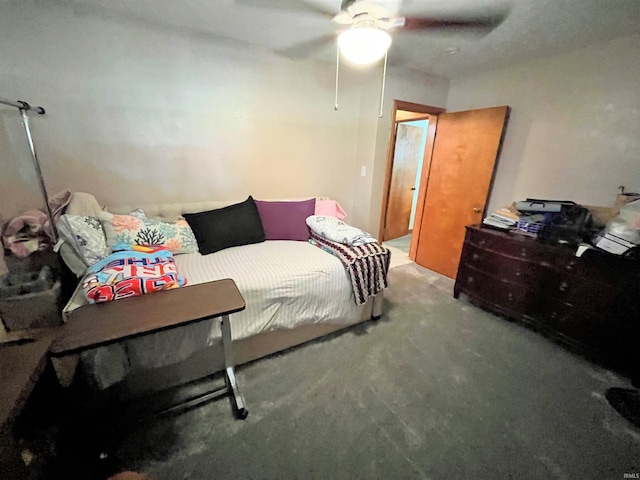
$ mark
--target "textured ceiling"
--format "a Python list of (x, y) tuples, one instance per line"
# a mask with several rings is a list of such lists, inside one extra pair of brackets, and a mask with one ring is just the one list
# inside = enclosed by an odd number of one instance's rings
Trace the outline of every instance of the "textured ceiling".
[[(391, 10), (405, 16), (438, 16), (478, 14), (503, 9), (510, 11), (505, 20), (489, 34), (477, 36), (462, 32), (444, 32), (430, 31), (411, 32), (397, 29), (392, 32), (393, 43), (388, 55), (390, 63), (446, 78), (455, 78), (530, 59), (543, 57), (624, 36), (640, 33), (640, 0), (403, 0), (377, 0)], [(276, 51), (291, 58), (308, 56), (329, 61), (335, 59), (335, 47), (328, 41), (308, 55), (300, 55), (299, 46), (315, 45), (316, 39), (332, 37), (338, 26), (318, 10), (336, 13), (340, 10), (341, 0), (48, 0), (33, 0), (47, 8), (71, 8), (81, 15), (94, 15), (189, 33), (213, 41), (231, 42), (237, 45)], [(448, 52), (453, 49), (459, 50), (454, 55)]]

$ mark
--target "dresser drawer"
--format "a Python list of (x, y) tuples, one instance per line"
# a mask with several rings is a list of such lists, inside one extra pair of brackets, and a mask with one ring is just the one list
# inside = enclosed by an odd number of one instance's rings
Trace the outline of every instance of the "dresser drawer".
[(593, 295), (593, 290), (592, 286), (584, 282), (580, 278), (552, 270), (547, 270), (546, 274), (540, 278), (537, 284), (539, 290), (537, 295), (542, 299), (546, 299), (550, 301), (560, 301), (576, 305), (588, 302)]
[(583, 278), (590, 273), (589, 265), (585, 264), (584, 260), (579, 257), (577, 257), (573, 254), (566, 253), (564, 251), (558, 252), (552, 256), (553, 262), (553, 268), (566, 274), (578, 277)]
[(580, 277), (588, 282), (618, 288), (622, 285), (633, 291), (640, 292), (640, 263), (603, 252), (592, 250), (587, 250), (580, 259), (570, 255), (558, 256), (556, 262), (567, 272)]
[[(468, 228), (465, 243), (476, 248), (496, 252), (514, 259), (527, 260), (560, 271), (583, 277), (591, 275), (595, 265), (601, 273), (609, 279), (619, 274), (621, 269), (618, 260), (611, 255), (588, 251), (583, 257), (577, 257), (575, 248), (563, 245), (554, 245), (542, 243), (533, 238), (511, 233), (499, 232), (488, 229), (478, 228)], [(608, 267), (604, 269), (602, 264)]]
[(500, 253), (507, 256), (524, 260), (531, 260), (541, 262), (546, 262), (549, 255), (547, 246), (538, 242), (533, 239), (515, 234), (506, 234), (502, 232), (496, 232), (486, 229), (468, 229), (465, 242), (475, 247), (482, 249)]
[(581, 311), (575, 308), (566, 308), (566, 304), (550, 303), (544, 316), (544, 322), (556, 333), (564, 336), (566, 342), (579, 346), (583, 346), (585, 350), (604, 355), (633, 345), (634, 330), (629, 323), (625, 324), (621, 322), (612, 322), (611, 317), (598, 315), (595, 311)]
[(548, 268), (538, 263), (531, 262), (524, 259), (505, 257), (503, 254), (493, 250), (487, 250), (470, 244), (465, 246), (465, 252), (461, 261), (469, 267), (479, 271), (493, 276), (503, 281), (517, 283), (526, 285), (537, 284), (541, 277), (547, 273)]
[(574, 302), (592, 294), (593, 287), (581, 278), (572, 274), (570, 269), (566, 272), (556, 268), (552, 268), (551, 264), (547, 262), (533, 261), (524, 257), (519, 258), (506, 256), (496, 251), (483, 249), (470, 244), (465, 244), (464, 254), (461, 260), (464, 268), (469, 268), (489, 275), (501, 281), (520, 284), (528, 288), (538, 296), (554, 300), (560, 300), (568, 302)]
[(456, 282), (456, 289), (461, 292), (465, 293), (471, 297), (482, 300), (489, 304), (509, 313), (526, 315), (531, 313), (534, 309), (535, 300), (531, 293), (530, 289), (525, 285), (501, 280), (492, 275), (482, 272), (471, 267), (466, 269), (458, 275)]

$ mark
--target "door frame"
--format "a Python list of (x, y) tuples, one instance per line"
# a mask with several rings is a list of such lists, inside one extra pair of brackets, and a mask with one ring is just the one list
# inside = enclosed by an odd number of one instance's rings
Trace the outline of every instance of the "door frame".
[[(425, 105), (394, 99), (392, 107), (390, 136), (388, 144), (385, 174), (385, 180), (383, 186), (382, 206), (381, 211), (379, 233), (378, 238), (383, 238), (386, 217), (392, 177), (396, 138), (396, 124), (401, 122), (396, 120), (396, 112), (399, 110), (421, 113), (428, 115), (429, 121), (426, 145), (423, 160), (423, 165), (420, 173), (420, 184), (414, 220), (414, 226), (413, 231), (419, 231), (423, 211), (429, 172), (437, 122), (437, 115), (446, 111), (444, 108)], [(410, 247), (409, 258), (415, 260), (417, 250), (418, 240), (415, 235), (412, 235)]]

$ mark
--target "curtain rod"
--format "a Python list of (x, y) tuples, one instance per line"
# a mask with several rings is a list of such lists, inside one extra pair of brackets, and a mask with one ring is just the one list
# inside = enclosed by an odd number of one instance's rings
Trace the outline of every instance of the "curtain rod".
[(39, 106), (33, 107), (26, 102), (18, 100), (17, 101), (13, 101), (0, 97), (0, 103), (6, 105), (15, 107), (21, 110), (26, 110), (24, 111), (32, 110), (41, 115), (45, 114), (46, 112), (44, 108)]
[(53, 238), (52, 238), (54, 245), (58, 239), (58, 234), (53, 215), (49, 202), (49, 198), (44, 181), (43, 177), (29, 125), (29, 118), (26, 111), (32, 110), (43, 116), (46, 113), (44, 108), (39, 106), (31, 107), (27, 102), (21, 101), (13, 101), (0, 97), (0, 104), (16, 107), (20, 110), (29, 148), (38, 177), (41, 193), (44, 199), (46, 211), (49, 221)]

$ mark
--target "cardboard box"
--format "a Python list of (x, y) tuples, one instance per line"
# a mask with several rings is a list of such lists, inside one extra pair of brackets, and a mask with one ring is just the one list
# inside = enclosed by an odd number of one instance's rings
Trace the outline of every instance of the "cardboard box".
[(596, 246), (612, 254), (621, 255), (631, 248), (635, 247), (636, 245), (612, 234), (607, 233), (597, 241)]
[(593, 218), (598, 224), (605, 225), (616, 216), (619, 214), (620, 209), (616, 207), (596, 206), (590, 206), (584, 205), (591, 213)]

